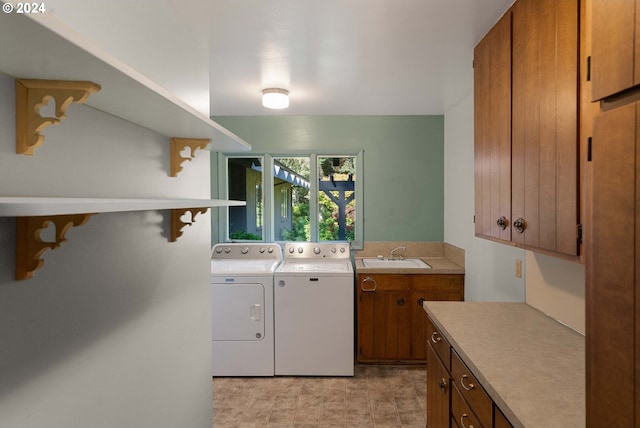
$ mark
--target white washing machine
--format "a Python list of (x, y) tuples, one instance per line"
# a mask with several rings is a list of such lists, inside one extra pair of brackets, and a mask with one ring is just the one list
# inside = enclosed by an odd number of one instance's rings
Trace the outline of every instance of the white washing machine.
[(283, 261), (276, 271), (274, 277), (275, 345), (275, 375), (332, 376), (354, 376), (354, 272), (348, 243), (323, 243), (293, 242), (285, 244)]
[(274, 272), (282, 259), (281, 247), (277, 244), (255, 243), (224, 243), (215, 245), (212, 250), (211, 261), (212, 337), (212, 376), (274, 376), (274, 332), (273, 287)]

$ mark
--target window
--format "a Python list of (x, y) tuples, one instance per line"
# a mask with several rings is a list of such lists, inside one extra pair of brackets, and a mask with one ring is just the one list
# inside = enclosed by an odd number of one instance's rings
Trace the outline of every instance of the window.
[(260, 157), (222, 156), (219, 169), (220, 193), (230, 199), (246, 201), (247, 205), (243, 207), (229, 207), (226, 215), (222, 215), (220, 224), (222, 236), (234, 241), (253, 240), (276, 241), (351, 241), (355, 248), (361, 248), (362, 238), (362, 183), (360, 179), (362, 167), (362, 152), (356, 155), (270, 155), (266, 154)]
[[(273, 157), (273, 165), (274, 195), (277, 195), (277, 189), (281, 190), (281, 195), (287, 198), (279, 201), (286, 213), (291, 212), (291, 216), (284, 217), (280, 216), (281, 222), (274, 222), (274, 241), (310, 241), (309, 195), (310, 191), (310, 156), (302, 157)], [(277, 219), (278, 215), (273, 217)]]
[(227, 217), (228, 232), (224, 234), (231, 240), (263, 240), (264, 204), (262, 169), (263, 159), (258, 157), (229, 157), (226, 167), (227, 197), (232, 200), (246, 201), (246, 206), (229, 207)]
[(344, 156), (340, 157), (318, 157), (319, 184), (318, 195), (319, 219), (319, 240), (341, 240), (354, 241), (356, 221), (355, 174), (356, 159), (352, 156)]

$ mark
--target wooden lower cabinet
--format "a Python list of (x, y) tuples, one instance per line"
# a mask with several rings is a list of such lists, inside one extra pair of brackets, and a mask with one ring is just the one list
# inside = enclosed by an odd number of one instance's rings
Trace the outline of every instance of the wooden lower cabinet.
[(448, 369), (443, 366), (443, 364), (432, 347), (428, 345), (426, 346), (427, 360), (427, 411), (426, 415), (427, 427), (432, 428), (448, 428), (450, 415), (450, 379)]
[(464, 300), (464, 275), (432, 274), (419, 274), (415, 275), (405, 274), (358, 274), (357, 307), (357, 361), (363, 363), (426, 363), (426, 350), (424, 346), (427, 337), (426, 314), (422, 306), (423, 300), (451, 300), (460, 301)]
[(512, 426), (506, 417), (498, 407), (494, 405), (494, 428), (512, 428)]
[(426, 342), (425, 348), (427, 355), (427, 376), (426, 419), (428, 428), (512, 428), (512, 426), (459, 356), (431, 321), (427, 317), (427, 328), (431, 335)]

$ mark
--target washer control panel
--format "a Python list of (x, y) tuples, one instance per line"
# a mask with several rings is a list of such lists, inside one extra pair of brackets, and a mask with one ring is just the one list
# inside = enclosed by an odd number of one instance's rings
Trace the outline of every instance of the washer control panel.
[(279, 244), (269, 243), (218, 243), (212, 248), (211, 257), (213, 259), (249, 259), (253, 260), (258, 259), (267, 259), (282, 260), (282, 252)]
[(299, 259), (350, 259), (350, 243), (346, 242), (330, 243), (296, 242), (285, 243), (284, 254), (284, 260)]

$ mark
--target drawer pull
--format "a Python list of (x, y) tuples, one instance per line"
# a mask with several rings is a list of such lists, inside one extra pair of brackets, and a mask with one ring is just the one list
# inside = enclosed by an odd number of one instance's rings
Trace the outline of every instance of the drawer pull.
[(445, 378), (442, 378), (440, 382), (438, 384), (439, 388), (444, 392), (446, 392), (447, 384), (447, 382)]
[[(377, 288), (377, 282), (372, 277), (368, 276), (362, 280), (361, 285), (361, 290), (364, 292), (375, 292)], [(371, 288), (365, 288), (365, 283), (373, 283), (373, 287)]]
[(468, 426), (464, 424), (464, 419), (468, 417), (469, 416), (465, 413), (464, 412), (460, 418), (460, 423), (462, 427), (463, 428), (474, 428), (473, 425), (468, 425)]
[(469, 382), (468, 385), (469, 386), (465, 385), (465, 379), (468, 379), (468, 376), (465, 374), (464, 373), (461, 377), (460, 382), (461, 386), (467, 391), (470, 391), (474, 389), (475, 387), (475, 385), (473, 383)]
[(434, 344), (438, 344), (442, 340), (438, 333), (439, 332), (433, 332), (431, 336), (431, 340)]

